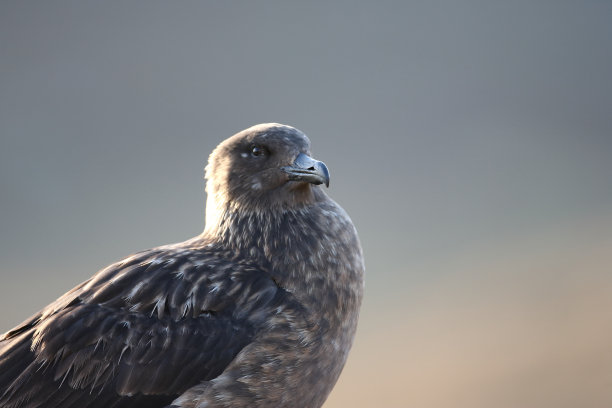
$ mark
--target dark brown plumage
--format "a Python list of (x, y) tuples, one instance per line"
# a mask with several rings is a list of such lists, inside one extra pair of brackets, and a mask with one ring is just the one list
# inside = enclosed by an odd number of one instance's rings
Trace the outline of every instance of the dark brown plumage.
[(278, 124), (264, 124), (247, 129), (222, 142), (210, 156), (207, 174), (206, 228), (201, 235), (185, 242), (140, 252), (106, 268), (0, 338), (0, 407), (54, 408), (89, 407), (321, 407), (342, 370), (355, 333), (363, 289), (364, 266), (357, 234), (348, 216), (318, 185), (330, 183), (326, 165), (310, 158), (309, 141), (298, 129)]

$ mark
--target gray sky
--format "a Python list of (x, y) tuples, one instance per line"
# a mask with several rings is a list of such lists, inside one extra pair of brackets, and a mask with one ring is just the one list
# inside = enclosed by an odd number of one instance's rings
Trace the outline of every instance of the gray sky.
[[(542, 331), (541, 340), (577, 328), (595, 314), (593, 336), (559, 345), (559, 355), (579, 343), (576, 361), (565, 364), (568, 374), (580, 363), (594, 376), (589, 388), (565, 390), (564, 399), (585, 406), (609, 406), (612, 396), (593, 384), (610, 383), (612, 375), (598, 374), (597, 360), (580, 352), (598, 348), (593, 337), (612, 339), (611, 315), (597, 303), (579, 308), (575, 302), (596, 291), (603, 301), (612, 295), (612, 259), (612, 181), (612, 3), (603, 1), (231, 2), (3, 1), (0, 6), (0, 331), (7, 330), (110, 262), (137, 250), (189, 238), (203, 230), (205, 197), (202, 173), (209, 153), (219, 141), (252, 124), (273, 121), (293, 125), (310, 135), (314, 156), (326, 162), (331, 171), (330, 195), (346, 208), (360, 231), (368, 268), (367, 296), (356, 347), (340, 384), (326, 406), (357, 406), (377, 394), (389, 395), (385, 406), (458, 407), (486, 407), (511, 394), (501, 385), (553, 368), (542, 349), (530, 348), (532, 366), (484, 365), (471, 378), (489, 377), (494, 384), (490, 400), (476, 389), (443, 380), (450, 367), (426, 365), (442, 350), (431, 347), (413, 358), (406, 345), (437, 344), (434, 339), (453, 338), (453, 321), (467, 337), (504, 355), (507, 337), (482, 337), (483, 326), (502, 334), (505, 323), (493, 316), (505, 313), (518, 332)], [(371, 363), (375, 350), (390, 349), (416, 364), (413, 381), (426, 381), (425, 366), (431, 371), (431, 382), (415, 389), (412, 398), (387, 392), (391, 379), (372, 387), (357, 387)], [(522, 400), (503, 399), (510, 406), (562, 407), (551, 391), (574, 379), (570, 375), (534, 392), (525, 384), (514, 384)], [(437, 380), (436, 390), (461, 388), (466, 395), (426, 393)], [(449, 361), (467, 351), (452, 343), (445, 347)], [(540, 311), (550, 326), (545, 329), (535, 317)], [(490, 317), (469, 313), (480, 309), (491, 310)], [(391, 346), (388, 337), (405, 339)]]

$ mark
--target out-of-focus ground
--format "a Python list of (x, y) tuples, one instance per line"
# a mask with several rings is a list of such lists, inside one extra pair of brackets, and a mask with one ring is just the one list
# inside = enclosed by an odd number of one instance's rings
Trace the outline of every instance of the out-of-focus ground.
[(275, 121), (294, 125), (310, 135), (314, 156), (326, 163), (332, 172), (329, 194), (349, 212), (360, 233), (368, 266), (366, 293), (358, 334), (347, 366), (325, 407), (512, 408), (610, 408), (612, 399), (612, 3), (603, 1), (354, 1), (324, 2), (76, 1), (30, 2), (8, 0), (0, 2), (0, 331), (7, 330), (111, 262), (139, 250), (188, 238), (202, 232), (204, 220), (203, 168), (209, 153), (222, 139), (254, 123)]

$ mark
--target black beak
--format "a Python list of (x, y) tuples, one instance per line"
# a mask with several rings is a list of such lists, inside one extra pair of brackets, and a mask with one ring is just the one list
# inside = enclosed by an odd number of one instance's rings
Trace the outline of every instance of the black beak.
[(322, 162), (314, 159), (305, 154), (300, 153), (297, 157), (292, 165), (280, 168), (289, 175), (289, 180), (294, 181), (302, 181), (318, 185), (321, 184), (325, 184), (328, 188), (330, 179), (329, 172), (326, 165)]

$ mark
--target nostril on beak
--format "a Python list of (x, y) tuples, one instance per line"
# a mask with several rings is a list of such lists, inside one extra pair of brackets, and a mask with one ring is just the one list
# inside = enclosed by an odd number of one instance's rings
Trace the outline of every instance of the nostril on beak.
[(314, 171), (314, 169), (315, 171), (314, 166), (309, 167), (307, 170), (311, 170)]

